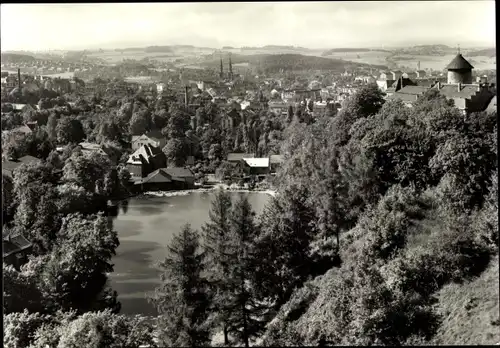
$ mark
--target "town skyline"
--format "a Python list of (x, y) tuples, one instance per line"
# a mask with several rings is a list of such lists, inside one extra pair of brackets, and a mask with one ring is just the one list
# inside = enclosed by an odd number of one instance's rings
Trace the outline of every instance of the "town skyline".
[[(495, 47), (495, 10), (493, 1), (449, 1), (375, 2), (356, 2), (238, 3), (102, 4), (57, 4), (1, 5), (2, 51), (18, 51), (108, 49), (157, 45), (187, 45), (216, 48), (227, 46), (241, 47), (246, 46), (284, 45), (319, 49), (341, 47), (399, 47), (417, 45), (445, 44), (449, 46), (474, 47)], [(28, 26), (17, 26), (20, 17), (32, 24)]]

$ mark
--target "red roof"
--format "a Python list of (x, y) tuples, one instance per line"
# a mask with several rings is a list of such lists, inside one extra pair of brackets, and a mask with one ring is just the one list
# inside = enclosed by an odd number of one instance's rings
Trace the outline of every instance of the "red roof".
[(449, 64), (446, 68), (448, 70), (471, 70), (475, 68), (460, 54), (457, 54), (457, 55)]

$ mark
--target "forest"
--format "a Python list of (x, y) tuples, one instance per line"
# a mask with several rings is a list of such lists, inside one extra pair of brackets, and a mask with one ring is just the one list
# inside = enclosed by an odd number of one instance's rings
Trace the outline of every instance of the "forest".
[[(209, 104), (195, 113), (209, 128), (192, 131), (176, 102), (160, 101), (155, 105), (137, 100), (108, 100), (111, 112), (97, 111), (91, 102), (78, 101), (78, 116), (66, 109), (45, 114), (45, 127), (24, 153), (44, 152), (47, 156), (41, 164), (20, 166), (12, 179), (4, 178), (3, 199), (4, 228), (22, 232), (35, 242), (34, 256), (19, 270), (4, 265), (4, 347), (122, 347), (209, 346), (218, 343), (228, 346), (373, 345), (450, 344), (446, 315), (441, 310), (441, 292), (453, 285), (464, 287), (498, 265), (497, 113), (475, 113), (465, 116), (435, 90), (430, 90), (410, 108), (397, 101), (386, 102), (376, 85), (367, 85), (351, 97), (335, 117), (305, 118), (299, 112), (278, 120), (264, 113), (251, 119), (262, 134), (251, 139), (246, 119), (238, 146), (266, 146), (262, 151), (283, 153), (286, 162), (277, 175), (277, 194), (258, 217), (244, 197), (233, 203), (225, 191), (219, 191), (213, 201), (209, 221), (198, 231), (186, 224), (167, 247), (169, 256), (158, 262), (162, 282), (151, 299), (160, 315), (152, 321), (120, 315), (117, 294), (108, 285), (107, 274), (113, 270), (111, 260), (120, 240), (103, 212), (106, 200), (121, 196), (127, 179), (127, 171), (97, 156), (84, 158), (73, 144), (60, 156), (52, 151), (53, 138), (69, 144), (88, 135), (113, 143), (122, 150), (122, 136), (152, 126), (165, 130), (169, 155), (175, 160), (188, 133), (200, 137), (201, 157), (221, 162), (223, 150), (236, 148), (236, 138), (231, 144), (215, 130), (218, 112)], [(498, 310), (488, 324), (492, 332), (498, 332)], [(495, 344), (498, 336), (484, 334), (483, 344)], [(19, 151), (18, 140), (8, 138), (12, 153)], [(472, 344), (465, 335), (452, 339)], [(270, 150), (270, 133), (275, 142)]]

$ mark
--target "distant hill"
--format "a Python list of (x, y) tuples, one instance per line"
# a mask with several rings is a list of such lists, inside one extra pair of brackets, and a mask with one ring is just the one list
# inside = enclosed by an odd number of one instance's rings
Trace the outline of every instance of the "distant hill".
[(361, 52), (369, 52), (373, 51), (382, 52), (391, 52), (391, 51), (383, 49), (379, 49), (359, 48), (333, 48), (323, 52), (322, 56), (327, 56), (331, 55), (335, 53), (342, 53)]
[(34, 56), (24, 54), (10, 53), (2, 53), (1, 56), (1, 62), (4, 63), (13, 64), (11, 63), (31, 62), (35, 60)]
[(144, 52), (149, 53), (172, 53), (173, 51), (172, 47), (170, 46), (149, 46), (144, 49)]
[[(267, 73), (274, 73), (282, 71), (288, 71), (323, 70), (344, 71), (347, 66), (362, 66), (386, 69), (386, 67), (381, 65), (372, 65), (349, 62), (344, 60), (302, 55), (300, 54), (269, 54), (241, 55), (233, 54), (231, 57), (233, 64), (248, 63), (250, 67), (260, 69)], [(218, 68), (220, 61), (218, 55), (209, 55), (203, 65), (214, 68)]]
[(488, 48), (486, 49), (479, 50), (475, 51), (472, 51), (467, 53), (467, 56), (471, 57), (484, 56), (492, 58), (492, 57), (496, 57), (496, 49), (494, 48)]
[(246, 47), (241, 47), (241, 50), (295, 50), (299, 51), (310, 50), (307, 48), (295, 46), (283, 45), (264, 45), (266, 46), (258, 47), (252, 47), (244, 46)]
[(452, 54), (457, 52), (457, 49), (444, 45), (438, 44), (440, 45), (419, 45), (411, 47), (399, 49), (394, 51), (395, 55), (423, 55), (438, 56), (442, 56)]

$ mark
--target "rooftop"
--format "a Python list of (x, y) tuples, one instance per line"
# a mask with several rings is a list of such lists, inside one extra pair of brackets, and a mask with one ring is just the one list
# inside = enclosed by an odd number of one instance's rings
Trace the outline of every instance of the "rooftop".
[(471, 70), (475, 68), (459, 53), (448, 65), (446, 68), (448, 70)]
[(269, 167), (269, 163), (270, 159), (268, 157), (264, 158), (258, 158), (252, 157), (254, 158), (243, 158), (243, 160), (248, 166), (256, 168), (258, 167), (260, 168), (264, 168)]
[(255, 154), (241, 153), (228, 153), (227, 157), (227, 161), (232, 162), (236, 161), (240, 161), (244, 158), (252, 158), (256, 155)]
[(41, 160), (35, 157), (27, 155), (20, 158), (16, 160), (12, 160), (4, 161), (2, 163), (2, 171), (6, 171), (11, 172), (23, 164), (37, 163), (41, 162)]
[(10, 255), (29, 248), (33, 245), (22, 235), (20, 234), (10, 234), (3, 237), (3, 256), (4, 258)]

